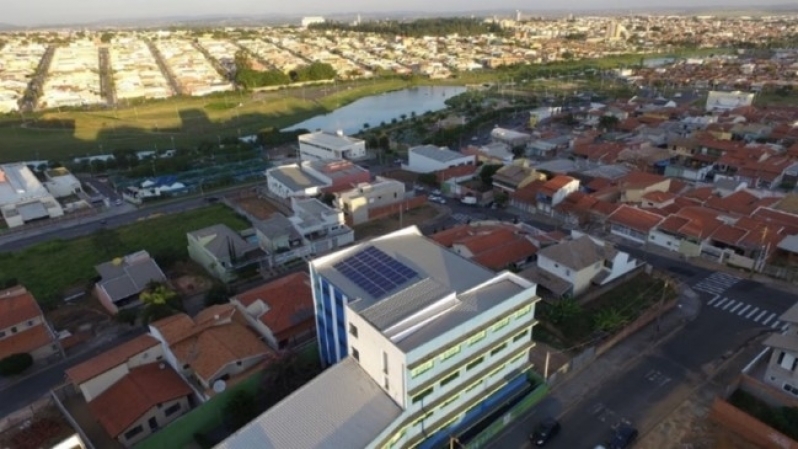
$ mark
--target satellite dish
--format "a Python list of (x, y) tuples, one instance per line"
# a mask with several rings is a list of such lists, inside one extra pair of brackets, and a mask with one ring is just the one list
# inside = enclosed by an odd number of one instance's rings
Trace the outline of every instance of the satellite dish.
[(226, 387), (226, 382), (223, 380), (218, 380), (213, 383), (212, 388), (215, 393), (221, 393), (225, 391)]

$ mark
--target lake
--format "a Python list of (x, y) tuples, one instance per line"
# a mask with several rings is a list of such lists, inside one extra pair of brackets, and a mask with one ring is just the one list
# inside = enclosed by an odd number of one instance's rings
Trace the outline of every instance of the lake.
[(429, 111), (436, 111), (446, 108), (445, 101), (450, 98), (466, 91), (466, 87), (454, 86), (420, 86), (362, 98), (356, 101), (327, 114), (314, 117), (282, 130), (289, 131), (300, 129), (307, 129), (314, 132), (319, 129), (332, 132), (341, 130), (346, 134), (353, 134), (363, 130), (363, 123), (368, 123), (372, 128), (378, 126), (383, 121), (389, 124), (393, 118), (400, 119), (403, 113), (409, 118), (412, 112), (421, 115)]
[(648, 58), (643, 61), (643, 65), (648, 68), (655, 68), (670, 64), (676, 61), (676, 58), (670, 57), (661, 57), (657, 58)]

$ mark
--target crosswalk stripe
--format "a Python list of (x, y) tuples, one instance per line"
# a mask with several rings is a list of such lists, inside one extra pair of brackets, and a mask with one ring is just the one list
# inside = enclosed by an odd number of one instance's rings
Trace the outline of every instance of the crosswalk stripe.
[(776, 317), (776, 313), (772, 313), (769, 317), (762, 322), (762, 325), (767, 325), (772, 319)]
[(771, 328), (775, 328), (774, 329), (778, 327), (782, 324), (779, 320), (776, 320), (772, 323)]
[(727, 301), (730, 299), (726, 297), (723, 298), (723, 299), (714, 305), (715, 308), (719, 307)]
[(737, 302), (733, 300), (729, 302), (723, 307), (723, 310), (726, 310), (731, 306)]
[(731, 313), (733, 313), (743, 305), (743, 304), (744, 303), (740, 302), (731, 309), (728, 311)]
[(753, 315), (759, 311), (759, 309), (760, 308), (756, 307), (745, 317), (747, 319), (751, 317)]
[(781, 328), (782, 330), (786, 330), (790, 327), (790, 323), (784, 323), (782, 327)]
[(759, 322), (759, 320), (769, 311), (765, 310), (761, 310), (763, 311), (754, 319), (755, 322)]
[(747, 311), (751, 306), (752, 305), (746, 305), (745, 307), (740, 310), (737, 314), (737, 315), (741, 315)]
[(722, 298), (721, 297), (716, 295), (713, 299), (708, 302), (707, 304), (711, 306), (712, 305), (718, 300)]

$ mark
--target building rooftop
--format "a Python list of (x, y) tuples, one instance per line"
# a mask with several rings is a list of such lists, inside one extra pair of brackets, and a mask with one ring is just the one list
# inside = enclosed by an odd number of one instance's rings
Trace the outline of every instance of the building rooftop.
[(157, 264), (147, 251), (141, 251), (95, 266), (102, 279), (98, 284), (110, 297), (112, 301), (118, 301), (135, 295), (143, 291), (151, 281), (165, 281), (166, 277)]
[(248, 242), (242, 238), (242, 236), (224, 224), (217, 224), (206, 228), (188, 233), (201, 242), (203, 247), (218, 258), (224, 258), (230, 255), (230, 250), (233, 249), (236, 256), (241, 256), (252, 250), (258, 248), (257, 244)]
[(324, 182), (316, 178), (311, 174), (296, 165), (292, 164), (273, 168), (267, 170), (267, 176), (273, 178), (285, 186), (292, 191), (298, 191), (314, 187), (324, 187), (328, 185)]
[(491, 136), (496, 139), (516, 140), (517, 139), (528, 139), (531, 137), (529, 134), (508, 129), (496, 127), (491, 132)]
[(46, 325), (41, 324), (32, 327), (28, 327), (16, 333), (11, 334), (0, 340), (0, 360), (13, 354), (20, 353), (29, 353), (46, 345), (54, 342), (54, 338), (49, 331)]
[(452, 150), (446, 147), (440, 147), (432, 145), (420, 145), (422, 146), (411, 147), (408, 151), (443, 163), (450, 162), (450, 161), (466, 157), (466, 155)]
[(219, 444), (216, 449), (280, 449), (289, 448), (320, 449), (365, 448), (402, 413), (402, 409), (382, 390), (354, 359), (348, 358), (329, 368)]
[(192, 394), (192, 389), (171, 367), (164, 363), (151, 363), (131, 369), (129, 373), (90, 402), (88, 406), (94, 416), (114, 439), (141, 418), (151, 409), (160, 405)]
[(127, 342), (117, 346), (95, 357), (70, 368), (65, 373), (68, 378), (77, 386), (115, 367), (127, 362), (130, 358), (160, 344), (157, 339), (147, 334), (135, 338)]
[(31, 200), (49, 197), (50, 195), (48, 191), (29, 168), (24, 164), (18, 163), (16, 164), (10, 164), (0, 165), (0, 206), (19, 203)]
[(344, 135), (343, 133), (333, 133), (322, 131), (318, 131), (298, 136), (299, 141), (321, 146), (325, 148), (334, 149), (343, 149), (357, 143), (363, 142), (363, 140)]
[[(436, 302), (446, 295), (465, 291), (492, 278), (494, 274), (485, 268), (456, 254), (422, 235), (417, 227), (409, 227), (314, 260), (310, 263), (317, 273), (339, 288), (350, 299), (349, 306), (352, 310), (361, 314), (379, 329), (386, 329), (419, 308)], [(393, 265), (400, 264), (408, 275), (398, 278), (396, 283), (389, 279), (378, 279), (378, 287), (388, 285), (388, 289), (371, 289), (366, 281), (355, 280), (343, 273), (348, 270), (340, 264), (348, 264), (351, 257), (359, 258), (360, 254), (373, 247), (388, 258), (384, 264)], [(378, 270), (393, 270), (382, 266), (374, 266)], [(414, 304), (408, 305), (410, 299)]]
[(312, 292), (308, 275), (304, 272), (289, 275), (255, 288), (243, 292), (233, 297), (246, 308), (257, 302), (262, 302), (266, 310), (256, 318), (270, 329), (274, 334), (278, 334), (304, 322), (314, 318), (314, 310)]
[(573, 270), (578, 271), (605, 260), (614, 258), (617, 251), (609, 244), (600, 245), (587, 235), (584, 235), (576, 239), (563, 241), (558, 244), (549, 246), (544, 248), (539, 251), (538, 255), (543, 256)]
[(22, 286), (16, 286), (4, 290), (0, 290), (0, 329), (11, 327), (27, 321), (41, 315), (42, 313), (33, 295)]
[(347, 160), (313, 160), (303, 162), (303, 164), (314, 170), (327, 176), (334, 181), (339, 178), (352, 176), (358, 174), (369, 174), (370, 172), (364, 168)]

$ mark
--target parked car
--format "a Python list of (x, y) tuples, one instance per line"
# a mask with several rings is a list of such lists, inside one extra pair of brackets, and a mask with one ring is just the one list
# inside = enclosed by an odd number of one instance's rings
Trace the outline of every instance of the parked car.
[(534, 445), (541, 447), (543, 446), (559, 433), (561, 427), (559, 422), (553, 418), (548, 418), (541, 421), (530, 436), (530, 439)]
[(613, 427), (613, 432), (611, 437), (606, 446), (607, 449), (626, 449), (630, 448), (638, 436), (639, 432), (629, 421), (622, 420)]

